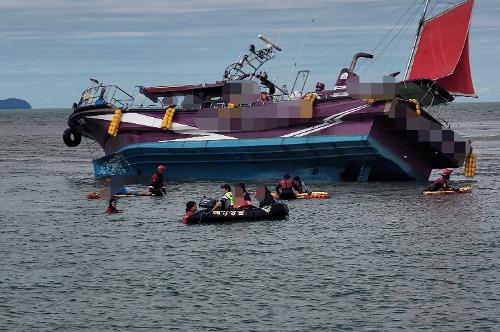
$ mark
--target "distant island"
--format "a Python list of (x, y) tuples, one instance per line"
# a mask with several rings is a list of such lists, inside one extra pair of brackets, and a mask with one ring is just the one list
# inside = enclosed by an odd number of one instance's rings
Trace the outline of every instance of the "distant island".
[(15, 98), (9, 98), (4, 100), (0, 100), (0, 109), (30, 109), (32, 108), (30, 104), (27, 101)]

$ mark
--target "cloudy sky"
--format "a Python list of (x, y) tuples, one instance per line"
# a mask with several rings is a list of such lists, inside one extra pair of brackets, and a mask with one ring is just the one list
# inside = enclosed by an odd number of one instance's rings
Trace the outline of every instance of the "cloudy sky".
[[(331, 85), (341, 68), (349, 65), (353, 54), (360, 51), (373, 52), (376, 56), (376, 61), (361, 64), (358, 71), (363, 82), (380, 81), (383, 74), (404, 70), (424, 0), (219, 0), (0, 0), (0, 99), (15, 97), (28, 100), (35, 108), (70, 107), (87, 85), (90, 76), (107, 83), (114, 83), (131, 92), (136, 85), (163, 85), (192, 84), (220, 80), (226, 66), (236, 61), (251, 43), (260, 46), (257, 34), (264, 34), (284, 49), (266, 68), (271, 76), (283, 84), (289, 81), (295, 71), (302, 69), (311, 69), (308, 87), (312, 87), (317, 80)], [(476, 0), (470, 34), (471, 62), (474, 84), (481, 101), (500, 101), (500, 18), (500, 0)], [(458, 0), (432, 0), (431, 13), (436, 13)]]

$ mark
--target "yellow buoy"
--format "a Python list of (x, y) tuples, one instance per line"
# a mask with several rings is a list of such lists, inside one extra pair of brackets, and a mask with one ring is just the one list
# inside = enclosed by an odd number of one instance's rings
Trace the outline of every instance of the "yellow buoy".
[(464, 174), (467, 177), (474, 177), (475, 174), (476, 162), (477, 157), (475, 153), (472, 152), (472, 149), (471, 151), (467, 157), (466, 160)]
[(304, 99), (312, 103), (314, 102), (317, 96), (317, 95), (313, 93), (310, 93), (306, 94), (306, 95)]
[(162, 121), (161, 128), (165, 130), (167, 130), (171, 128), (171, 126), (175, 112), (175, 108), (171, 107), (170, 107), (166, 109), (165, 114)]
[(118, 109), (116, 109), (112, 118), (111, 119), (108, 130), (108, 134), (113, 137), (116, 137), (118, 132), (118, 128), (121, 121), (122, 115), (122, 111), (119, 107)]

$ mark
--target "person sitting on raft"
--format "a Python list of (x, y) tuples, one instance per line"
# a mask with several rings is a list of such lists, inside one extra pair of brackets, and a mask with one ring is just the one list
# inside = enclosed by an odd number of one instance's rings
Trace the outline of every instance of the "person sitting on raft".
[(257, 187), (255, 196), (258, 201), (260, 202), (259, 204), (259, 208), (272, 205), (275, 201), (271, 193), (267, 187), (265, 186), (261, 186), (263, 187)]
[(441, 171), (441, 177), (433, 182), (432, 183), (428, 188), (427, 191), (437, 191), (441, 190), (446, 191), (459, 191), (459, 189), (453, 188), (448, 185), (448, 181), (450, 180), (451, 172), (452, 174), (453, 170), (446, 168)]
[(184, 216), (183, 216), (181, 220), (183, 224), (187, 224), (187, 219), (193, 215), (197, 212), (197, 206), (195, 202), (194, 201), (190, 201), (186, 203), (186, 212)]
[(219, 186), (222, 190), (223, 194), (222, 198), (219, 200), (212, 210), (212, 211), (217, 210), (230, 210), (233, 208), (234, 204), (234, 199), (232, 194), (230, 185), (226, 184)]
[(118, 213), (121, 211), (116, 208), (117, 206), (117, 200), (115, 198), (111, 198), (109, 201), (109, 204), (107, 210), (106, 208), (106, 213), (111, 214)]
[(295, 176), (293, 179), (293, 189), (300, 194), (304, 193), (311, 194), (311, 191), (309, 191), (304, 182), (304, 181), (301, 180), (299, 176)]
[(294, 191), (293, 180), (292, 182), (291, 177), (289, 174), (285, 174), (283, 178), (283, 179), (280, 180), (275, 189), (278, 194), (280, 199), (292, 199), (296, 198)]
[(243, 198), (244, 200), (250, 202), (251, 200), (251, 198), (249, 194), (246, 189), (246, 187), (244, 183), (240, 183), (238, 184), (239, 188), (241, 188), (244, 195)]
[(163, 175), (164, 171), (165, 173), (166, 167), (163, 165), (158, 165), (157, 169), (153, 175), (152, 176), (150, 186), (150, 192), (156, 196), (163, 196), (163, 194), (166, 194), (166, 189), (164, 188)]
[(232, 207), (236, 210), (243, 210), (251, 208), (255, 207), (251, 204), (251, 199), (249, 194), (246, 190), (245, 185), (244, 183), (240, 183), (239, 182), (238, 187), (235, 188), (234, 207)]

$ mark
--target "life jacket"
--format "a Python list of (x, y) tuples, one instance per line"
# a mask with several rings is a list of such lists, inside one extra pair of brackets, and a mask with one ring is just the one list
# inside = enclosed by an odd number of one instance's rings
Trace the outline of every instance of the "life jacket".
[(226, 210), (232, 208), (234, 205), (234, 200), (233, 196), (231, 192), (227, 192), (223, 195), (223, 199), (225, 200), (225, 205), (224, 207)]
[(282, 179), (278, 184), (279, 188), (280, 186), (280, 190), (279, 194), (293, 194), (293, 181), (290, 179)]
[(195, 213), (191, 211), (187, 211), (184, 216), (183, 216), (181, 220), (183, 224), (187, 224), (187, 219), (193, 215)]
[(235, 209), (247, 209), (253, 206), (251, 202), (252, 201), (247, 200), (243, 200), (242, 199), (241, 204), (236, 204), (232, 207)]

